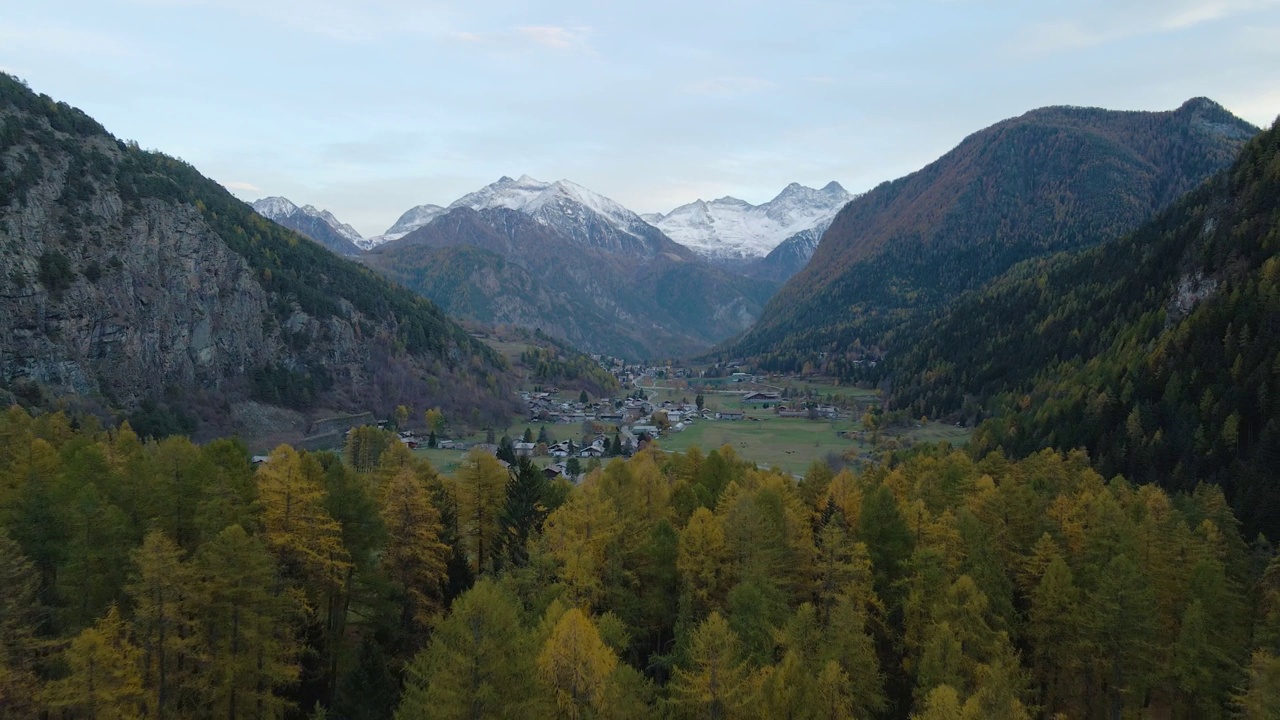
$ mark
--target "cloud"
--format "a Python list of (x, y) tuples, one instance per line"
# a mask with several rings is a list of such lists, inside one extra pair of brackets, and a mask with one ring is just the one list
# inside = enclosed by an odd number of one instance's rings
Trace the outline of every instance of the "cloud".
[(718, 97), (734, 97), (755, 94), (765, 91), (773, 87), (774, 83), (763, 78), (747, 76), (726, 76), (706, 79), (691, 83), (685, 86), (685, 91), (691, 94)]
[(517, 33), (536, 44), (551, 48), (564, 50), (585, 46), (587, 38), (591, 32), (590, 28), (578, 26), (574, 27), (547, 25), (539, 25), (535, 26), (522, 26), (517, 28)]
[(242, 181), (233, 181), (222, 184), (229, 190), (251, 192), (262, 192), (263, 189), (251, 183)]
[(1119, 2), (1106, 5), (1104, 10), (1092, 13), (1084, 19), (1060, 20), (1041, 23), (1028, 28), (1014, 44), (1014, 49), (1024, 53), (1043, 54), (1098, 46), (1141, 36), (1185, 31), (1203, 24), (1267, 8), (1280, 7), (1280, 0), (1171, 0), (1154, 8), (1147, 2)]
[(116, 37), (104, 33), (59, 26), (45, 25), (38, 26), (10, 24), (0, 28), (0, 45), (10, 50), (22, 48), (50, 53), (73, 55), (85, 55), (127, 57), (138, 56), (137, 50)]
[(440, 36), (449, 34), (449, 25), (446, 21), (446, 14), (439, 3), (416, 0), (363, 0), (357, 3), (346, 0), (130, 0), (134, 5), (184, 8), (205, 7), (233, 13), (271, 23), (278, 26), (327, 38), (334, 41), (352, 44), (370, 43), (398, 36)]

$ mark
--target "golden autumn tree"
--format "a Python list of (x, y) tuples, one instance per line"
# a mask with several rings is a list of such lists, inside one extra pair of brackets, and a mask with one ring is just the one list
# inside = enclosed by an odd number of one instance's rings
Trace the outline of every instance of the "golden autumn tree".
[(200, 692), (197, 669), (199, 662), (197, 647), (199, 631), (194, 604), (195, 575), (183, 561), (181, 548), (162, 532), (156, 529), (146, 536), (141, 547), (131, 554), (137, 569), (136, 577), (124, 588), (132, 600), (134, 633), (142, 655), (142, 680), (148, 696), (148, 705), (158, 717), (170, 717), (197, 704)]
[(752, 688), (748, 670), (742, 659), (741, 642), (728, 623), (718, 612), (712, 612), (692, 634), (689, 653), (690, 663), (688, 668), (676, 667), (670, 686), (671, 703), (681, 717), (733, 720), (754, 716), (750, 711)]
[(434, 631), (429, 645), (406, 666), (405, 689), (395, 716), (397, 720), (511, 720), (543, 717), (536, 684), (534, 657), (530, 634), (521, 624), (519, 598), (489, 578), (482, 578), (467, 592), (454, 601), (449, 613)]
[(474, 449), (465, 458), (456, 477), (454, 492), (457, 503), (459, 533), (467, 550), (472, 571), (479, 574), (493, 569), (496, 556), (501, 550), (501, 514), (506, 504), (506, 490), (509, 474), (493, 455)]
[(325, 587), (342, 587), (350, 561), (342, 542), (341, 526), (326, 510), (322, 468), (311, 455), (300, 454), (290, 446), (280, 445), (257, 471), (256, 478), (265, 541), (268, 548), (279, 556), (286, 574), (314, 581)]
[(282, 594), (274, 590), (276, 571), (273, 559), (259, 539), (249, 535), (238, 525), (232, 525), (202, 547), (194, 560), (199, 579), (197, 608), (202, 627), (202, 672), (209, 680), (207, 702), (212, 716), (233, 720), (249, 718), (270, 720), (284, 716), (291, 703), (278, 692), (298, 679), (297, 646), (292, 623), (296, 615), (297, 599), (288, 592)]
[(599, 710), (606, 696), (609, 680), (618, 662), (617, 656), (603, 641), (594, 623), (580, 610), (573, 608), (564, 613), (553, 629), (537, 659), (538, 676), (553, 697), (559, 716), (573, 720), (594, 716)]
[(37, 680), (33, 671), (37, 653), (35, 632), (38, 619), (37, 595), (39, 580), (34, 566), (22, 553), (17, 543), (10, 538), (4, 528), (0, 525), (0, 719), (31, 717), (37, 713), (34, 701)]
[(728, 551), (720, 521), (711, 511), (705, 508), (697, 508), (685, 528), (680, 534), (676, 564), (683, 592), (687, 594), (696, 617), (702, 617), (712, 610), (721, 607), (730, 581), (728, 565)]
[(140, 670), (141, 652), (130, 640), (128, 625), (122, 620), (116, 607), (112, 605), (105, 616), (94, 625), (81, 631), (63, 652), (63, 658), (70, 671), (68, 677), (48, 683), (42, 694), (44, 702), (51, 710), (92, 718), (110, 718), (114, 720), (132, 720), (145, 716), (145, 702)]
[(599, 487), (592, 483), (573, 495), (569, 501), (550, 515), (544, 523), (543, 538), (549, 552), (559, 563), (558, 576), (566, 588), (570, 601), (580, 606), (589, 608), (597, 602), (604, 590), (602, 578), (608, 563), (617, 562), (617, 558), (609, 558), (608, 551), (622, 530), (622, 523), (612, 503), (604, 496)]
[(379, 512), (386, 530), (386, 544), (380, 559), (381, 570), (397, 585), (402, 597), (400, 620), (402, 630), (425, 629), (430, 626), (433, 617), (441, 608), (441, 586), (447, 575), (447, 562), (450, 549), (441, 539), (442, 528), (440, 514), (431, 501), (430, 492), (410, 466), (406, 466), (393, 475), (384, 487)]

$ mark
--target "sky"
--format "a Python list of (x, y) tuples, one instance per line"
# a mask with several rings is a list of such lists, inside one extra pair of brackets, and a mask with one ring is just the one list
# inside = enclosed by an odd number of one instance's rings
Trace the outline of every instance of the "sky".
[(25, 79), (33, 89), (80, 107), (119, 137), (180, 157), (246, 200), (277, 194), (329, 210), (367, 236), (382, 233), (409, 207), (427, 202), (443, 205), (504, 175), (573, 180), (643, 213), (727, 195), (764, 203), (792, 181), (816, 187), (835, 179), (855, 193), (921, 168), (985, 126), (1045, 105), (1075, 105), (1137, 110), (1172, 110), (1191, 97), (1208, 96), (1255, 125), (1270, 126), (1280, 114), (1280, 0), (644, 0), (473, 0), (464, 3), (429, 0), (0, 0), (0, 69)]

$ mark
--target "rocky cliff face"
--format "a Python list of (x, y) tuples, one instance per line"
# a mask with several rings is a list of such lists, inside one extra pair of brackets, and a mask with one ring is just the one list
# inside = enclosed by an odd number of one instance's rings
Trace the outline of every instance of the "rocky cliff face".
[(34, 94), (8, 76), (0, 77), (0, 275), (0, 390), (88, 397), (104, 406), (129, 410), (148, 399), (214, 392), (224, 402), (251, 397), (282, 405), (368, 410), (385, 416), (396, 404), (453, 407), (455, 416), (500, 417), (509, 412), (510, 394), (503, 362), (428, 302), (270, 222), (183, 163), (118, 142), (82, 112)]

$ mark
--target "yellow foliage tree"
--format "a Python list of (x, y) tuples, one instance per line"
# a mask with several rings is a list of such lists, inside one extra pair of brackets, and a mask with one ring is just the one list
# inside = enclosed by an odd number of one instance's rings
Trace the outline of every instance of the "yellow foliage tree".
[(301, 455), (290, 446), (280, 445), (259, 469), (256, 476), (266, 546), (280, 557), (286, 571), (316, 581), (326, 588), (342, 587), (350, 561), (342, 542), (341, 527), (328, 512), (324, 505), (326, 495), (323, 483), (323, 470), (315, 459), (308, 455)]
[(696, 617), (700, 617), (721, 605), (729, 584), (727, 561), (728, 553), (720, 520), (707, 508), (698, 508), (693, 514), (685, 528), (680, 534), (676, 564), (683, 591), (689, 594)]
[(430, 492), (411, 468), (406, 466), (393, 476), (383, 489), (380, 513), (387, 533), (387, 542), (380, 561), (385, 573), (398, 584), (404, 597), (401, 615), (401, 627), (407, 630), (415, 626), (422, 629), (429, 627), (435, 614), (440, 610), (441, 586), (447, 575), (448, 546), (440, 540), (442, 529), (440, 514), (431, 501)]
[(71, 672), (67, 677), (47, 684), (42, 694), (44, 702), (51, 710), (94, 718), (118, 720), (132, 720), (144, 717), (145, 705), (140, 669), (141, 652), (128, 638), (128, 625), (120, 618), (117, 608), (112, 604), (106, 616), (74, 638), (62, 655)]
[(603, 589), (602, 576), (610, 559), (607, 552), (618, 537), (622, 528), (621, 521), (613, 506), (593, 482), (551, 514), (544, 523), (543, 536), (548, 551), (559, 563), (558, 576), (567, 589), (569, 600), (577, 606), (590, 608), (599, 599)]
[(555, 701), (559, 716), (573, 720), (596, 715), (606, 697), (610, 677), (617, 665), (618, 659), (611, 649), (604, 643), (594, 623), (580, 610), (573, 608), (564, 613), (552, 631), (537, 660), (539, 678), (548, 689)]
[(472, 450), (462, 463), (454, 484), (454, 494), (457, 500), (459, 532), (467, 550), (472, 571), (478, 574), (494, 569), (494, 560), (500, 551), (501, 535), (500, 517), (506, 502), (506, 490), (509, 474), (493, 455), (478, 450)]

